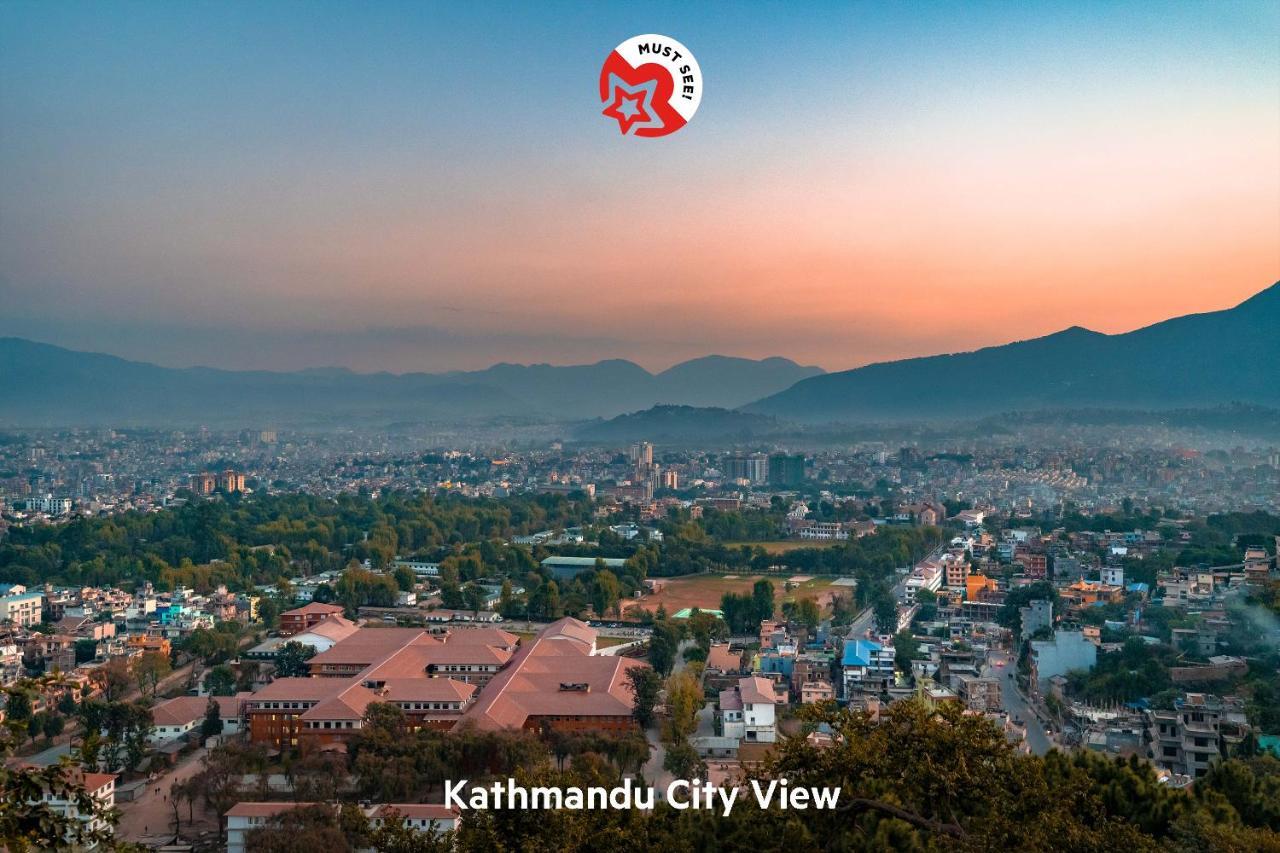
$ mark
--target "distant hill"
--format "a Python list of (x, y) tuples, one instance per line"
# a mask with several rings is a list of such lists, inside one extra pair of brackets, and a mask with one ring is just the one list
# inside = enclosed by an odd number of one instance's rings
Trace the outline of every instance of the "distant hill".
[(575, 433), (575, 439), (582, 442), (612, 444), (641, 440), (648, 440), (663, 444), (674, 444), (758, 438), (779, 432), (787, 426), (773, 417), (720, 408), (660, 405), (643, 411), (626, 414), (605, 421), (582, 425)]
[(578, 366), (499, 364), (481, 371), (434, 374), (362, 374), (339, 368), (318, 368), (294, 372), (232, 371), (207, 368), (171, 369), (103, 354), (79, 352), (17, 338), (0, 338), (0, 424), (23, 426), (74, 425), (240, 426), (265, 423), (298, 427), (374, 426), (394, 422), (454, 422), (509, 416), (550, 420), (574, 420), (608, 417), (665, 402), (735, 407), (822, 371), (778, 358), (756, 361), (715, 356), (682, 364), (656, 375), (629, 361), (613, 360)]
[(806, 423), (931, 420), (981, 416), (1001, 412), (1072, 408), (1170, 409), (1211, 406), (1234, 402), (1273, 406), (1280, 403), (1280, 286), (1279, 282), (1232, 309), (1175, 318), (1125, 334), (1108, 335), (1075, 327), (1041, 338), (961, 353), (882, 363), (806, 379), (788, 389), (743, 407), (746, 412), (778, 415)]

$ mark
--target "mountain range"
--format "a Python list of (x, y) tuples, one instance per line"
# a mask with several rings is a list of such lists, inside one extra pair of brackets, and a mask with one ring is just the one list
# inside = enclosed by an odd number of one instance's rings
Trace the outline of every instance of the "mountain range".
[(880, 363), (805, 379), (787, 389), (744, 407), (744, 411), (781, 417), (800, 423), (918, 421), (984, 416), (1000, 412), (1090, 408), (1167, 409), (1212, 406), (1235, 402), (1272, 406), (1280, 404), (1280, 283), (1275, 284), (1231, 309), (1178, 317), (1130, 332), (1110, 335), (1075, 327), (1043, 337), (973, 351)]
[(240, 427), (259, 424), (293, 427), (376, 426), (396, 422), (454, 422), (498, 417), (564, 421), (605, 417), (661, 404), (737, 407), (769, 392), (778, 391), (822, 371), (781, 358), (754, 360), (715, 355), (684, 362), (656, 375), (627, 360), (608, 360), (589, 365), (570, 366), (498, 364), (484, 370), (452, 373), (362, 374), (337, 367), (288, 372), (222, 370), (202, 367), (175, 369), (10, 337), (0, 339), (0, 423), (21, 426), (85, 425), (174, 426), (197, 424)]
[(684, 435), (759, 435), (793, 424), (927, 422), (1004, 413), (1082, 409), (1171, 410), (1239, 403), (1280, 407), (1280, 286), (1279, 282), (1231, 309), (1174, 318), (1130, 332), (1110, 335), (1074, 327), (1047, 336), (966, 352), (886, 362), (831, 374), (778, 357), (759, 360), (713, 356), (686, 361), (656, 375), (625, 359), (573, 366), (498, 364), (483, 370), (451, 373), (363, 374), (337, 368), (282, 372), (165, 367), (14, 338), (0, 338), (0, 424), (23, 426), (92, 425), (346, 427), (506, 418), (547, 422), (592, 421), (578, 430), (585, 439), (616, 440), (654, 429)]

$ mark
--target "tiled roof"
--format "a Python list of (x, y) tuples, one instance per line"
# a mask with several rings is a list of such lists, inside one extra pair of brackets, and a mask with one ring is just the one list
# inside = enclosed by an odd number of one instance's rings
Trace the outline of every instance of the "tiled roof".
[(342, 606), (312, 602), (302, 606), (285, 612), (281, 614), (282, 617), (289, 616), (302, 616), (322, 614), (341, 614), (344, 609)]
[(741, 666), (741, 655), (733, 653), (728, 644), (713, 644), (710, 648), (706, 662), (706, 668), (710, 670), (717, 670), (721, 672), (731, 672), (739, 670)]
[(452, 807), (441, 804), (421, 803), (423, 804), (383, 804), (375, 807), (370, 817), (377, 819), (384, 819), (396, 814), (407, 820), (433, 820), (444, 821), (457, 819), (459, 815), (458, 810)]
[(773, 681), (762, 677), (756, 676), (741, 678), (737, 689), (744, 704), (776, 704), (777, 696)]
[[(646, 665), (639, 661), (617, 656), (591, 656), (589, 650), (594, 641), (595, 632), (579, 620), (562, 620), (549, 626), (534, 640), (520, 649), (509, 665), (497, 674), (464, 716), (482, 728), (521, 728), (530, 717), (549, 716), (630, 716), (634, 701), (626, 673), (629, 668)], [(585, 690), (565, 690), (562, 685), (587, 685)]]

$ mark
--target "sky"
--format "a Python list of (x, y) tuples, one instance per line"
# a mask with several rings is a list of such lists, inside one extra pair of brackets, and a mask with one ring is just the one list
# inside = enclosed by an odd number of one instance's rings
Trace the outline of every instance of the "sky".
[[(331, 365), (394, 371), (476, 369), (499, 361), (573, 363), (627, 357), (655, 371), (696, 355), (783, 356), (829, 369), (1031, 338), (1074, 325), (1118, 333), (1175, 315), (1230, 307), (1280, 278), (1280, 3), (638, 3), (17, 2), (0, 0), (0, 333), (175, 366), (284, 369)], [(669, 34), (696, 54), (706, 81), (699, 111), (687, 127), (662, 139), (626, 138), (601, 111), (597, 80), (612, 47), (643, 32)]]

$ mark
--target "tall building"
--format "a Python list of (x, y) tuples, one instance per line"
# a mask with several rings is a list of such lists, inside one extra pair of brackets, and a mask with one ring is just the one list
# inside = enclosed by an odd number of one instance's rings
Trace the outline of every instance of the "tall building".
[(652, 465), (653, 461), (653, 447), (651, 443), (647, 442), (638, 442), (631, 445), (629, 452), (629, 461), (637, 467)]
[(212, 494), (217, 487), (217, 479), (212, 473), (199, 473), (191, 476), (190, 483), (191, 490), (197, 495), (204, 496)]
[(778, 453), (771, 455), (768, 459), (768, 483), (773, 486), (790, 488), (802, 485), (804, 480), (805, 464), (805, 457), (800, 454), (791, 455)]
[(739, 454), (725, 458), (724, 471), (727, 478), (734, 480), (748, 480), (754, 485), (763, 485), (768, 481), (769, 459), (763, 454), (757, 454), (745, 455)]
[(228, 493), (245, 491), (245, 474), (228, 469), (222, 472), (218, 477), (218, 487)]

